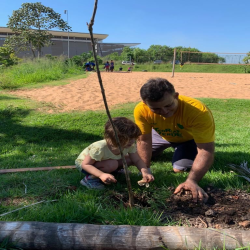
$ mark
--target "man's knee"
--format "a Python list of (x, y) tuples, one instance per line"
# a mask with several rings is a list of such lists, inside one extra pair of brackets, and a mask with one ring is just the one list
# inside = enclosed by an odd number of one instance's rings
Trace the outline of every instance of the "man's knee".
[(191, 168), (193, 164), (193, 160), (187, 159), (183, 159), (173, 162), (173, 171), (177, 173), (180, 172), (189, 171)]

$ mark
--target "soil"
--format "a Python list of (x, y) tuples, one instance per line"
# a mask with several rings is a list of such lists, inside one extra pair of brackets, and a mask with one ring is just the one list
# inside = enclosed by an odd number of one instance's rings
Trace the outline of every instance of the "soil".
[(219, 229), (225, 228), (230, 229), (250, 229), (250, 194), (247, 193), (241, 190), (234, 190), (226, 191), (212, 187), (207, 187), (205, 190), (209, 196), (208, 202), (204, 203), (196, 203), (192, 202), (192, 198), (191, 194), (187, 193), (183, 193), (179, 195), (173, 195), (168, 199), (166, 201), (169, 208), (164, 214), (165, 220), (168, 219), (175, 221), (179, 221), (181, 226), (189, 226), (199, 228), (207, 228), (207, 227)]
[[(250, 230), (250, 194), (242, 190), (233, 190), (227, 191), (210, 186), (204, 189), (210, 197), (206, 203), (196, 203), (192, 201), (192, 196), (188, 191), (176, 195), (172, 194), (166, 201), (166, 207), (161, 217), (161, 222), (167, 224), (171, 223), (176, 224), (179, 226), (185, 226), (199, 228), (229, 229)], [(126, 194), (119, 194), (114, 192), (110, 199), (116, 202), (123, 202), (124, 206), (128, 208), (128, 199)], [(147, 197), (137, 195), (134, 197), (135, 207), (150, 207), (150, 205), (147, 201)], [(174, 187), (169, 187), (170, 192), (174, 192)]]

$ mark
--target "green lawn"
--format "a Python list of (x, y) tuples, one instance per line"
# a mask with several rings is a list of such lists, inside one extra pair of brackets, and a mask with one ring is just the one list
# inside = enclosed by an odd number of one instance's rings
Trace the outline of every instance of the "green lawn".
[[(204, 73), (250, 73), (250, 65), (240, 64), (242, 65), (232, 65), (210, 64), (184, 64), (184, 66), (180, 68), (180, 65), (175, 65), (175, 72), (185, 72)], [(172, 72), (173, 65), (171, 63), (155, 64), (151, 63), (147, 63), (141, 64), (138, 63), (133, 66), (133, 71), (143, 71), (147, 70), (149, 72)], [(119, 62), (115, 65), (115, 69), (117, 72), (121, 66), (123, 69), (123, 71), (127, 71), (127, 70), (130, 65), (123, 65)]]
[[(155, 178), (155, 182), (151, 184), (149, 188), (140, 187), (136, 184), (140, 178), (135, 167), (131, 168), (131, 181), (135, 197), (143, 196), (147, 198), (148, 207), (137, 207), (126, 210), (119, 199), (128, 197), (125, 176), (118, 176), (118, 183), (107, 187), (105, 192), (91, 190), (87, 190), (79, 183), (83, 175), (74, 169), (4, 174), (0, 176), (0, 214), (40, 201), (48, 201), (0, 217), (0, 220), (9, 221), (77, 222), (82, 223), (142, 225), (172, 225), (178, 223), (172, 221), (168, 223), (162, 221), (161, 216), (162, 212), (167, 206), (165, 200), (170, 195), (169, 186), (176, 186), (185, 180), (187, 174), (173, 174), (171, 164), (172, 150), (168, 149), (157, 161), (151, 163)], [(49, 114), (45, 112), (47, 108), (45, 104), (41, 104), (36, 102), (7, 95), (2, 92), (0, 98), (0, 169), (74, 165), (74, 161), (83, 148), (95, 141), (102, 139), (103, 127), (107, 119), (106, 112), (77, 112)], [(250, 162), (250, 100), (222, 99), (200, 99), (212, 110), (216, 124), (216, 148), (215, 161), (212, 168), (199, 184), (203, 187), (209, 184), (226, 189), (244, 189), (250, 191), (248, 183), (243, 179), (238, 177), (227, 168), (228, 163), (239, 164), (245, 160)], [(125, 116), (133, 119), (133, 109), (136, 103), (119, 106), (111, 111), (112, 116)]]
[(13, 89), (25, 87), (38, 87), (42, 85), (40, 83), (50, 85), (65, 84), (59, 81), (72, 77), (76, 79), (79, 75), (82, 78), (86, 76), (86, 72), (80, 67), (71, 62), (70, 63), (66, 63), (64, 58), (62, 57), (55, 60), (44, 58), (34, 60), (28, 59), (22, 60), (19, 64), (5, 68), (0, 66), (0, 89)]

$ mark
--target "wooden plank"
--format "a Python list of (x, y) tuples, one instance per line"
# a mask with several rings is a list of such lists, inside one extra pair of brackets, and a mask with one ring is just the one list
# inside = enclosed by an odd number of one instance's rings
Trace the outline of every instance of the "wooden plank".
[(87, 249), (109, 250), (116, 249), (123, 250), (138, 249), (142, 250), (183, 249), (225, 249), (229, 250), (249, 246), (250, 242), (250, 230), (236, 230), (226, 229), (220, 230), (209, 228), (173, 227), (175, 226), (137, 226), (121, 225), (117, 226), (113, 225), (98, 225), (74, 223), (57, 223), (35, 222), (8, 222), (0, 221), (0, 242), (6, 239), (16, 247), (23, 249), (35, 249), (46, 250), (51, 249), (55, 250), (68, 249), (74, 250)]
[(0, 174), (12, 173), (19, 172), (36, 171), (41, 171), (57, 169), (73, 169), (77, 167), (74, 166), (56, 166), (52, 167), (44, 167), (30, 168), (26, 168), (10, 169), (2, 169), (0, 170)]

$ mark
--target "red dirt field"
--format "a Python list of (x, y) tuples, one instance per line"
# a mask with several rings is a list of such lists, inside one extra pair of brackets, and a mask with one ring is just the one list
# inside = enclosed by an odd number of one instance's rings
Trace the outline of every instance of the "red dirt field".
[[(168, 79), (175, 87), (176, 91), (183, 95), (194, 97), (223, 98), (250, 99), (250, 74), (232, 74), (198, 73), (175, 73), (174, 78), (171, 78), (172, 73), (152, 72), (134, 72), (130, 73), (108, 72), (104, 72), (101, 74), (109, 107), (123, 103), (140, 101), (139, 89), (150, 78), (159, 77)], [(74, 81), (67, 85), (47, 87), (36, 89), (11, 91), (11, 94), (28, 98), (38, 101), (52, 104), (57, 111), (61, 112), (75, 110), (99, 110), (104, 109), (104, 106), (97, 75), (94, 71), (86, 78)], [(52, 109), (50, 112), (54, 112)]]

